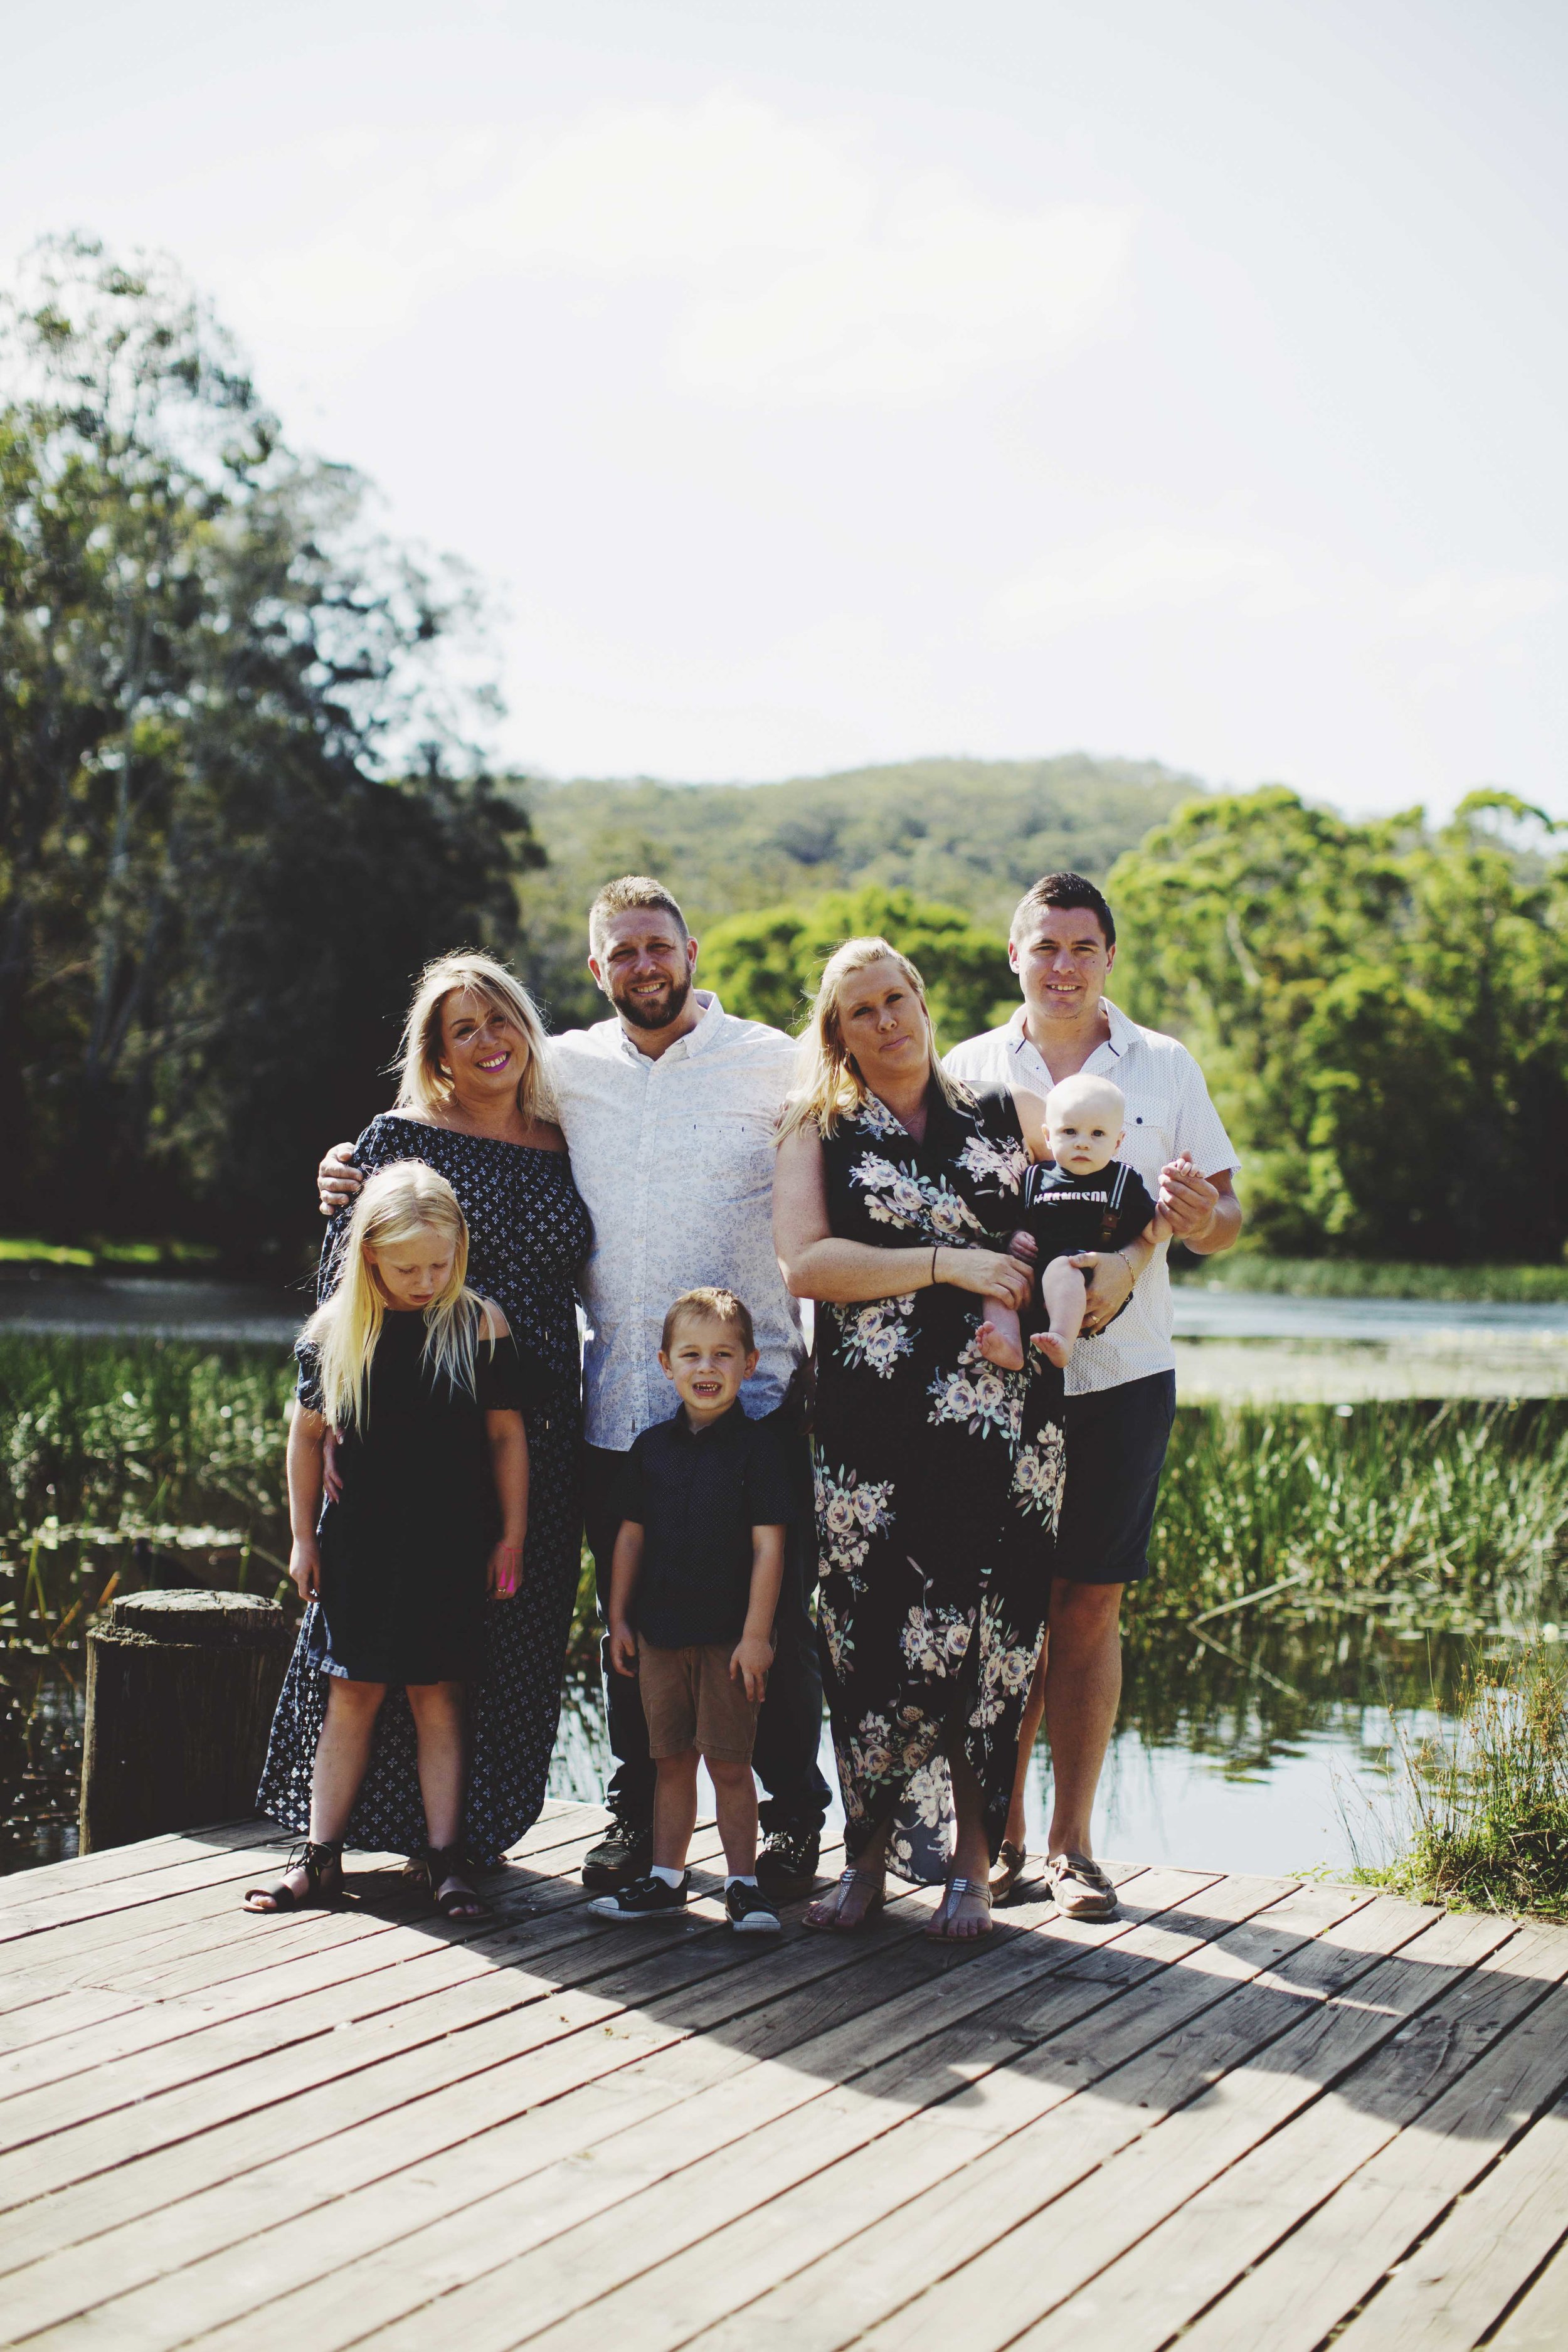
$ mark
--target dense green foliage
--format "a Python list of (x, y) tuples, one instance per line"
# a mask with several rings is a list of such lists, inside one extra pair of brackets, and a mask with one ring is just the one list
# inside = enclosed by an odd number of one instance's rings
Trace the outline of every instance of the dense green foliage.
[(435, 581), (366, 532), (364, 484), (349, 470), (292, 455), (214, 320), (167, 267), (123, 270), (83, 242), (46, 244), (0, 320), (0, 1076), (9, 1129), (0, 1183), (0, 1226), (55, 1236), (204, 1232), (243, 1248), (306, 1234), (312, 1222), (309, 1173), (321, 1143), (376, 1104), (409, 973), (433, 950), (476, 934), (507, 948), (516, 925), (509, 872), (530, 854), (523, 814), (485, 784), (447, 774), (447, 753), (465, 758), (436, 657), (466, 605), (461, 583)]
[(910, 957), (924, 979), (939, 1043), (951, 1045), (1007, 1017), (1017, 999), (1004, 935), (974, 924), (961, 909), (918, 899), (910, 891), (873, 886), (731, 918), (709, 929), (702, 946), (702, 974), (730, 1011), (793, 1031), (801, 1027), (827, 956), (848, 936), (882, 935)]
[(1152, 762), (1101, 761), (1073, 754), (1032, 761), (929, 759), (763, 786), (688, 786), (643, 782), (513, 785), (549, 857), (549, 869), (522, 882), (528, 973), (559, 1026), (604, 1015), (584, 968), (586, 907), (603, 880), (625, 871), (652, 872), (672, 887), (698, 935), (739, 912), (804, 904), (826, 893), (877, 886), (964, 910), (983, 929), (1004, 934), (1018, 897), (1043, 872), (1068, 866), (1102, 879), (1117, 856), (1196, 791), (1195, 782)]
[(1178, 1033), (1199, 1056), (1222, 1114), (1246, 1158), (1245, 1192), (1255, 1236), (1281, 1252), (1338, 1251), (1429, 1261), (1554, 1258), (1568, 1237), (1568, 865), (1521, 853), (1504, 830), (1551, 829), (1547, 820), (1504, 793), (1474, 793), (1447, 827), (1429, 831), (1418, 812), (1359, 825), (1276, 788), (1191, 804), (1117, 864), (1110, 887), (1127, 944), (1115, 993), (1135, 1017)]

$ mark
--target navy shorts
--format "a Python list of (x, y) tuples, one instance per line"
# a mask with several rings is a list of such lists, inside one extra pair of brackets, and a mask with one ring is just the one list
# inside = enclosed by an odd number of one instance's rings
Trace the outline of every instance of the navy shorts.
[(1148, 1573), (1148, 1549), (1160, 1480), (1175, 1411), (1175, 1374), (1168, 1370), (1106, 1390), (1065, 1400), (1066, 1482), (1053, 1575), (1089, 1585), (1137, 1582)]

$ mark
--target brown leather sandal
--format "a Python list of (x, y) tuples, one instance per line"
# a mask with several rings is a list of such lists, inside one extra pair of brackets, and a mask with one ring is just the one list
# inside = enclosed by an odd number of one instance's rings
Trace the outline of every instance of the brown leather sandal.
[(1008, 1901), (1021, 1881), (1028, 1857), (1026, 1848), (1005, 1838), (1000, 1843), (997, 1860), (990, 1874), (989, 1888), (993, 1905)]

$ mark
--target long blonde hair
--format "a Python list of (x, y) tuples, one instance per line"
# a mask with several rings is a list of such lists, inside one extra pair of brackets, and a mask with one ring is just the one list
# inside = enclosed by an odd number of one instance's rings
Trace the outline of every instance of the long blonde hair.
[(943, 1068), (938, 1054), (934, 1029), (923, 982), (916, 966), (884, 938), (870, 936), (847, 940), (836, 950), (825, 966), (804, 1035), (801, 1076), (784, 1107), (778, 1130), (780, 1139), (804, 1128), (826, 1137), (834, 1135), (839, 1118), (858, 1113), (871, 1094), (856, 1067), (844, 1036), (839, 1004), (841, 986), (848, 977), (884, 959), (896, 966), (918, 1001), (925, 1024), (931, 1074), (945, 1100), (953, 1108), (969, 1104), (971, 1097)]
[(468, 992), (511, 1020), (524, 1035), (529, 1056), (518, 1087), (518, 1107), (525, 1119), (542, 1116), (541, 1103), (548, 1099), (547, 1041), (542, 1021), (530, 995), (503, 964), (479, 950), (460, 950), (432, 961), (422, 972), (404, 1024), (397, 1064), (400, 1078), (395, 1108), (430, 1113), (444, 1108), (452, 1099), (452, 1080), (443, 1070), (442, 1010), (446, 997), (455, 992)]
[(423, 1314), (426, 1328), (424, 1360), (454, 1387), (474, 1393), (477, 1349), (482, 1325), (493, 1351), (494, 1335), (481, 1298), (465, 1286), (469, 1239), (460, 1206), (447, 1180), (423, 1163), (411, 1160), (388, 1164), (373, 1173), (359, 1194), (343, 1240), (338, 1285), (306, 1323), (300, 1338), (316, 1351), (324, 1418), (339, 1430), (364, 1421), (368, 1405), (369, 1372), (385, 1314), (384, 1299), (367, 1250), (395, 1247), (426, 1231), (452, 1244), (453, 1263), (448, 1281)]

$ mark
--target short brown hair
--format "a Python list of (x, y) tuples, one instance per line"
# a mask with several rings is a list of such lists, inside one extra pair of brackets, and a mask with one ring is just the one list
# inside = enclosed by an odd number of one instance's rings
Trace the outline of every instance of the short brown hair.
[(608, 883), (600, 889), (590, 907), (588, 919), (590, 952), (598, 956), (608, 920), (622, 913), (643, 908), (657, 908), (672, 916), (684, 938), (689, 935), (681, 908), (669, 890), (656, 879), (647, 876), (626, 875)]
[(1089, 911), (1096, 916), (1108, 949), (1116, 944), (1116, 927), (1111, 909), (1102, 892), (1089, 878), (1068, 870), (1045, 876), (1032, 886), (1016, 907), (1010, 928), (1009, 939), (1016, 940), (1036, 914), (1045, 909)]
[(756, 1343), (752, 1315), (746, 1305), (728, 1288), (704, 1286), (686, 1291), (670, 1305), (664, 1320), (660, 1344), (661, 1351), (668, 1354), (678, 1325), (684, 1317), (710, 1319), (737, 1330), (747, 1355), (754, 1351)]

